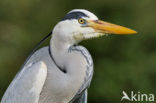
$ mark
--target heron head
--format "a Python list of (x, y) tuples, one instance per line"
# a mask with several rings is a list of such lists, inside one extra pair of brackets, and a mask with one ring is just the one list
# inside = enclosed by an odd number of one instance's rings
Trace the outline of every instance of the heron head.
[(94, 14), (86, 10), (80, 9), (75, 9), (66, 14), (66, 16), (54, 27), (53, 34), (60, 38), (62, 40), (67, 41), (74, 44), (79, 42), (83, 40), (97, 37), (102, 36), (106, 34), (124, 34), (122, 35), (129, 34), (134, 34), (137, 32), (133, 30), (125, 27), (113, 24), (99, 20)]

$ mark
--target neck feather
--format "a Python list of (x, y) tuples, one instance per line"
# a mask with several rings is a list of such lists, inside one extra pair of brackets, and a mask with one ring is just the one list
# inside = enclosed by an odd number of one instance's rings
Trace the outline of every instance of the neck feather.
[(65, 69), (66, 73), (67, 81), (66, 81), (68, 85), (73, 86), (69, 89), (71, 92), (71, 88), (74, 90), (73, 95), (77, 94), (75, 93), (80, 93), (84, 90), (83, 89), (87, 88), (91, 81), (93, 72), (93, 64), (92, 59), (89, 53), (84, 47), (80, 46), (73, 46), (70, 44), (59, 40), (55, 38), (52, 38), (50, 43), (51, 53), (56, 63), (61, 69)]
[(60, 40), (56, 38), (52, 38), (50, 43), (51, 53), (55, 62), (61, 69), (65, 71), (71, 75), (74, 75), (78, 77), (79, 76), (82, 74), (84, 74), (85, 77), (86, 67), (88, 65), (86, 57), (83, 54), (82, 56), (81, 50), (75, 51), (71, 51), (73, 50), (71, 49), (76, 47), (72, 46), (73, 45), (63, 41), (60, 41)]

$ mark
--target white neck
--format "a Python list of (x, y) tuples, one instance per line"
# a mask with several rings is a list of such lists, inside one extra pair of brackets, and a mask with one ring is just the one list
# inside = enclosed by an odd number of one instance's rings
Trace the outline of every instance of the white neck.
[[(66, 89), (66, 92), (70, 92), (72, 99), (73, 97), (78, 91), (84, 82), (84, 81), (86, 77), (87, 66), (87, 62), (85, 58), (81, 53), (82, 52), (73, 51), (69, 52), (69, 48), (73, 45), (64, 41), (57, 37), (57, 35), (53, 35), (52, 40), (51, 38), (50, 45), (51, 53), (55, 62), (61, 69), (65, 69), (66, 73), (65, 73), (64, 77), (60, 77), (62, 78), (60, 82), (66, 84), (61, 84), (64, 85), (63, 87), (65, 91)], [(67, 85), (69, 86), (65, 86)]]
[(54, 59), (54, 60), (59, 67), (64, 68), (66, 59), (64, 58), (67, 58), (68, 49), (69, 49), (71, 45), (68, 43), (61, 40), (56, 36), (53, 36), (51, 39), (50, 43), (51, 53)]
[[(59, 39), (59, 38), (56, 37), (58, 36), (53, 36), (50, 43), (51, 52), (54, 59), (54, 60), (58, 66), (62, 69), (64, 69), (68, 72), (66, 73), (69, 74), (75, 77), (76, 80), (76, 78), (78, 79), (84, 79), (85, 77), (86, 70), (87, 68), (86, 69), (87, 62), (83, 55), (79, 52), (69, 52), (69, 48), (73, 45), (69, 43)], [(82, 78), (81, 77), (82, 75)]]

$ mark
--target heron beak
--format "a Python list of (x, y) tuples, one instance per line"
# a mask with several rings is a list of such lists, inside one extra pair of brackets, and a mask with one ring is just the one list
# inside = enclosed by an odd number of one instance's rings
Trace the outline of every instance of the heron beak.
[(88, 20), (87, 23), (88, 21), (88, 26), (92, 27), (96, 32), (110, 34), (124, 34), (122, 35), (131, 34), (136, 34), (137, 32), (131, 29), (121, 26), (114, 24), (113, 24), (99, 20), (94, 21), (92, 20)]

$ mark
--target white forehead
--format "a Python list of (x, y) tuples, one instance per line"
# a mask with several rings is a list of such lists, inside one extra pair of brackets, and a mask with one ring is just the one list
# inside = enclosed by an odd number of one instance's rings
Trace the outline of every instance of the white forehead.
[(71, 10), (71, 11), (67, 13), (76, 12), (82, 12), (88, 16), (90, 17), (88, 19), (94, 20), (98, 20), (98, 17), (96, 15), (89, 11), (84, 9), (73, 9), (75, 10)]

